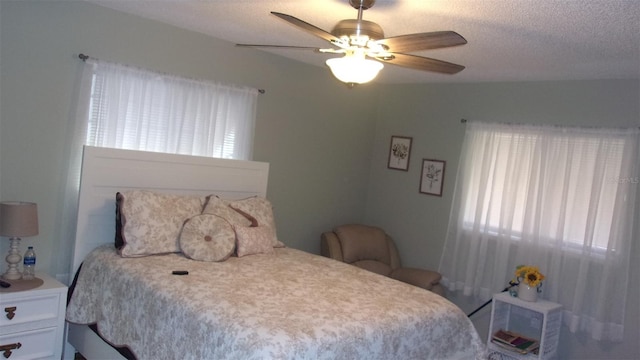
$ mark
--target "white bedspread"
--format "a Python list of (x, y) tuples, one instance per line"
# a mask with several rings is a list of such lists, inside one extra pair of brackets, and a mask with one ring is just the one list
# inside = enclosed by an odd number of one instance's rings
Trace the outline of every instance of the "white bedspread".
[[(276, 255), (255, 255), (239, 258), (233, 257), (221, 263), (192, 261), (178, 254), (122, 259), (110, 245), (95, 250), (86, 258), (67, 312), (67, 321), (82, 324), (97, 323), (100, 334), (112, 344), (129, 346), (138, 359), (392, 359), (485, 359), (485, 348), (472, 324), (461, 310), (447, 300), (433, 293), (330, 259), (287, 248), (276, 249)], [(171, 270), (189, 270), (189, 275), (182, 276), (172, 275)]]

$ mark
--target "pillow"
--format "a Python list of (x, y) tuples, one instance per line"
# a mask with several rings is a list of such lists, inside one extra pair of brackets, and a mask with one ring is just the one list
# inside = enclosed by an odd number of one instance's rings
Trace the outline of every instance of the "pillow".
[(233, 226), (239, 226), (246, 227), (251, 226), (251, 221), (236, 211), (229, 207), (227, 202), (221, 199), (214, 195), (207, 196), (207, 202), (203, 211), (201, 212), (204, 214), (211, 214), (216, 215), (226, 220)]
[(257, 227), (236, 227), (235, 229), (237, 241), (237, 256), (240, 257), (257, 254), (273, 254), (274, 252), (272, 240), (275, 236), (271, 227), (263, 226), (259, 226)]
[(235, 248), (236, 236), (232, 226), (224, 219), (218, 216), (209, 214), (202, 214), (193, 217), (186, 221), (183, 227), (179, 242), (181, 249), (185, 256), (193, 260), (218, 262), (223, 261), (233, 254)]
[(120, 221), (115, 225), (119, 232), (116, 236), (116, 242), (121, 241), (119, 252), (122, 257), (135, 257), (166, 253), (180, 252), (178, 239), (185, 220), (201, 213), (203, 198), (192, 196), (165, 194), (144, 190), (130, 190), (116, 194), (117, 214), (116, 218)]
[(245, 217), (253, 222), (257, 223), (257, 226), (264, 227), (270, 227), (272, 230), (272, 247), (284, 247), (285, 245), (277, 239), (275, 220), (274, 217), (271, 203), (265, 198), (256, 196), (240, 200), (231, 201), (228, 206), (237, 211)]

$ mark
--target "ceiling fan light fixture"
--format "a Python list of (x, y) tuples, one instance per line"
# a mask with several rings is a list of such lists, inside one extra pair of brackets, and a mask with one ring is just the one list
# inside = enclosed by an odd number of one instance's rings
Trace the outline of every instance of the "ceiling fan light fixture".
[(325, 62), (336, 78), (352, 87), (356, 84), (366, 83), (374, 79), (383, 67), (382, 62), (387, 62), (397, 66), (418, 70), (447, 74), (454, 74), (464, 70), (464, 66), (430, 58), (409, 54), (410, 52), (445, 48), (467, 44), (466, 39), (454, 31), (441, 31), (407, 34), (385, 38), (382, 27), (374, 22), (363, 19), (363, 11), (370, 8), (375, 4), (376, 0), (349, 0), (350, 5), (359, 11), (356, 19), (347, 19), (339, 21), (330, 33), (318, 27), (290, 15), (272, 11), (272, 14), (294, 26), (328, 42), (338, 48), (321, 48), (294, 46), (237, 44), (239, 46), (311, 49), (320, 53), (346, 54), (341, 58), (330, 59)]
[(384, 66), (383, 64), (377, 61), (364, 58), (364, 56), (356, 56), (347, 54), (344, 57), (328, 59), (326, 63), (336, 78), (341, 81), (348, 84), (362, 84), (367, 83), (373, 80)]

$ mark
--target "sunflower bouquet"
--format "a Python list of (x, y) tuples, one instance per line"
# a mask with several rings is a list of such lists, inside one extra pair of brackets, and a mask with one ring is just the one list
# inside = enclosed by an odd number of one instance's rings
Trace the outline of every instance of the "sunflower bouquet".
[(534, 266), (521, 265), (516, 267), (515, 274), (515, 284), (524, 283), (531, 287), (538, 288), (542, 285), (542, 281), (546, 278), (539, 270), (538, 267)]

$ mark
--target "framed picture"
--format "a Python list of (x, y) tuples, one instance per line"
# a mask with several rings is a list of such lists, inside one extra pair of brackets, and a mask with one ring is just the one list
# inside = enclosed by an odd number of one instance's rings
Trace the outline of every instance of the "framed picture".
[(411, 148), (412, 139), (411, 137), (397, 136), (392, 136), (390, 145), (388, 163), (388, 169), (394, 169), (399, 170), (408, 171)]
[(422, 166), (420, 184), (420, 193), (439, 196), (442, 196), (445, 170), (445, 161), (429, 159), (423, 159)]

